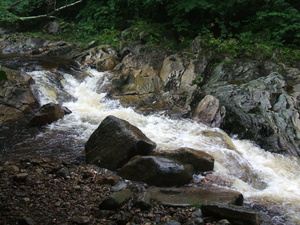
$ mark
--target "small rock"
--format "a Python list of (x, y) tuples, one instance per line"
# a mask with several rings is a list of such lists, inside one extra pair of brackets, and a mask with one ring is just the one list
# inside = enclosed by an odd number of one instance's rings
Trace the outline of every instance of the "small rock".
[(167, 222), (162, 222), (158, 224), (160, 225), (181, 225), (181, 223), (176, 221), (169, 221)]
[(115, 185), (111, 187), (111, 191), (116, 192), (124, 189), (128, 186), (127, 185), (124, 181), (121, 181), (119, 182)]
[(108, 185), (114, 185), (118, 183), (119, 182), (119, 178), (117, 177), (111, 176), (105, 177), (107, 176), (102, 176), (98, 178), (97, 179), (97, 183), (103, 185), (107, 184)]
[(27, 194), (24, 192), (18, 191), (15, 193), (17, 197), (25, 197)]
[(203, 219), (201, 217), (197, 217), (199, 218), (196, 218), (189, 220), (182, 225), (204, 225), (205, 224)]
[(80, 190), (82, 188), (78, 185), (77, 185), (75, 186), (74, 187), (75, 190)]
[(192, 217), (203, 217), (202, 213), (200, 209), (198, 209), (194, 211), (192, 215), (194, 216)]
[(31, 163), (34, 165), (39, 165), (43, 163), (43, 160), (39, 158), (35, 158), (31, 160)]
[(67, 169), (59, 169), (61, 170), (57, 171), (56, 176), (58, 177), (62, 177), (67, 178), (67, 177), (70, 173), (71, 172)]
[(84, 179), (87, 179), (93, 177), (95, 175), (93, 171), (88, 170), (86, 170), (84, 171), (83, 172), (82, 178)]
[(74, 217), (73, 221), (77, 224), (88, 224), (90, 222), (90, 218), (87, 216), (78, 216)]
[(142, 210), (148, 210), (152, 207), (151, 202), (151, 197), (149, 193), (145, 192), (144, 192), (140, 194), (137, 199), (134, 205), (136, 207), (141, 209)]
[(115, 192), (109, 196), (108, 196), (105, 198), (103, 200), (99, 205), (99, 209), (108, 210), (115, 210), (119, 208), (132, 198), (133, 198), (133, 194), (130, 189), (124, 189), (124, 190), (117, 192)]
[(115, 212), (112, 210), (98, 210), (96, 214), (96, 218), (100, 218), (98, 219), (108, 217), (112, 216)]
[(7, 168), (8, 173), (11, 173), (12, 174), (20, 171), (20, 168), (15, 165), (9, 165)]
[(221, 219), (223, 220), (219, 220), (216, 224), (217, 225), (230, 225), (230, 222), (226, 219)]
[(25, 182), (28, 176), (28, 174), (26, 173), (19, 173), (13, 177), (13, 180), (19, 182)]
[(18, 225), (35, 225), (35, 223), (33, 219), (29, 217), (24, 217), (18, 221)]
[(120, 225), (125, 225), (132, 219), (132, 215), (128, 212), (120, 212), (122, 213), (118, 214), (115, 215), (117, 224)]

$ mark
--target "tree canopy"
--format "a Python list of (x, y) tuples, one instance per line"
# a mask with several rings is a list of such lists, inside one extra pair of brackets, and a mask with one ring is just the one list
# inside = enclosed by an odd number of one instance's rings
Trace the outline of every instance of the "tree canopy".
[[(211, 33), (216, 37), (225, 39), (247, 34), (254, 34), (266, 39), (271, 40), (279, 44), (299, 47), (300, 41), (300, 0), (190, 0), (105, 0), (5, 0), (1, 0), (0, 5), (0, 11), (1, 15), (0, 22), (3, 25), (16, 25), (20, 22), (28, 19), (49, 18), (59, 18), (64, 21), (74, 24), (84, 32), (89, 33), (96, 33), (106, 29), (125, 29), (137, 21), (145, 21), (148, 23), (159, 24), (178, 38), (183, 37), (192, 38), (205, 31)], [(41, 23), (37, 19), (35, 23)]]

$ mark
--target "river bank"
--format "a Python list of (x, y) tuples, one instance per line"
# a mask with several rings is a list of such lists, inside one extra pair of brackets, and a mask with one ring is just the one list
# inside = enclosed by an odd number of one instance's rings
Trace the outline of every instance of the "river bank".
[[(228, 220), (224, 219), (218, 219), (211, 217), (203, 216), (198, 206), (190, 207), (169, 207), (153, 202), (151, 208), (138, 207), (130, 200), (118, 209), (110, 210), (99, 209), (101, 201), (110, 194), (126, 187), (130, 189), (135, 193), (141, 192), (148, 186), (145, 184), (125, 181), (110, 171), (94, 166), (85, 164), (82, 158), (59, 160), (59, 161), (44, 157), (39, 158), (23, 158), (18, 162), (8, 161), (0, 165), (0, 186), (1, 192), (0, 197), (1, 215), (0, 224), (26, 224), (30, 225), (39, 224), (131, 224), (143, 224), (147, 225), (156, 224), (184, 224), (188, 225), (195, 224), (215, 224), (222, 225), (229, 224)], [(277, 216), (277, 212), (270, 212), (263, 216), (263, 224), (280, 224), (270, 218)], [(251, 206), (262, 212), (264, 209), (260, 206)]]

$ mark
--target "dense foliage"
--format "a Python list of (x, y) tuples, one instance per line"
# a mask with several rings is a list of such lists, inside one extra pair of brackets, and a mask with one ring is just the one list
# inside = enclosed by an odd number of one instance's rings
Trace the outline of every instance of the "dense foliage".
[[(179, 41), (188, 40), (192, 39), (200, 34), (212, 34), (214, 38), (218, 38), (221, 40), (230, 40), (234, 39), (243, 40), (246, 36), (250, 40), (254, 37), (264, 41), (268, 41), (277, 46), (291, 46), (299, 49), (300, 41), (300, 0), (294, 0), (186, 0), (108, 0), (104, 1), (94, 0), (82, 0), (80, 3), (61, 11), (56, 12), (55, 9), (68, 4), (76, 2), (75, 0), (1, 0), (0, 5), (0, 11), (1, 15), (0, 22), (3, 25), (18, 25), (20, 18), (44, 14), (49, 16), (59, 18), (64, 26), (65, 31), (77, 30), (76, 36), (82, 39), (88, 39), (93, 36), (98, 35), (111, 36), (120, 35), (120, 31), (138, 24), (145, 24), (147, 30), (150, 23), (152, 28), (159, 24), (160, 29), (153, 37), (158, 40), (161, 34), (168, 35)], [(35, 23), (39, 24), (42, 22), (36, 19)]]

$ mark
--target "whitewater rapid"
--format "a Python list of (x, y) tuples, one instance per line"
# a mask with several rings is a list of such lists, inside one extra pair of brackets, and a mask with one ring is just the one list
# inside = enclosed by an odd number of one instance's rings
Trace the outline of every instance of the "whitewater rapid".
[[(90, 69), (86, 72), (90, 75), (81, 81), (69, 74), (64, 74), (59, 87), (51, 79), (47, 71), (36, 71), (28, 73), (35, 80), (34, 91), (38, 96), (41, 105), (51, 102), (61, 103), (73, 112), (57, 122), (47, 126), (45, 132), (39, 135), (42, 140), (50, 140), (54, 133), (63, 135), (61, 141), (69, 142), (72, 149), (76, 154), (84, 148), (84, 144), (92, 133), (106, 116), (112, 115), (128, 121), (139, 128), (152, 140), (157, 143), (157, 149), (162, 151), (176, 149), (180, 147), (188, 147), (204, 151), (212, 155), (215, 159), (214, 173), (231, 182), (231, 188), (240, 191), (244, 196), (247, 202), (265, 205), (268, 209), (278, 211), (286, 217), (291, 224), (300, 224), (300, 164), (299, 159), (266, 152), (250, 141), (245, 140), (231, 139), (237, 150), (228, 149), (219, 135), (211, 136), (204, 135), (206, 131), (214, 132), (222, 134), (222, 130), (214, 129), (187, 119), (171, 119), (159, 113), (147, 116), (139, 114), (131, 108), (125, 108), (116, 100), (107, 99), (105, 91), (105, 86), (109, 85), (109, 74)], [(67, 101), (59, 97), (63, 95), (68, 96)], [(252, 178), (247, 181), (247, 176)], [(278, 218), (279, 223), (282, 218)]]

